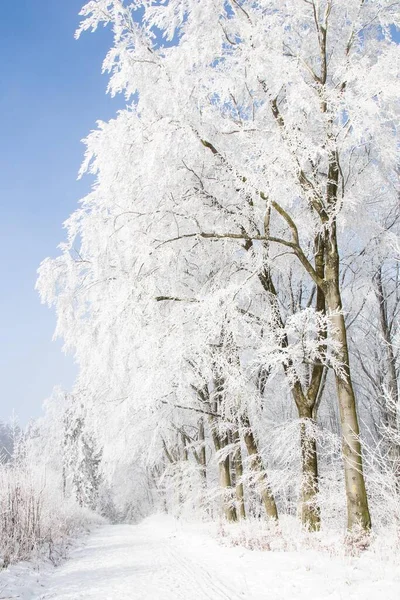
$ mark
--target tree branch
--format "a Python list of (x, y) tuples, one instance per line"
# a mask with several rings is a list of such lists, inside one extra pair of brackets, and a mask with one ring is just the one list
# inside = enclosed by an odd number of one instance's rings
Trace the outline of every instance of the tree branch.
[(164, 400), (160, 400), (161, 403), (171, 406), (174, 408), (184, 409), (185, 410), (190, 410), (199, 413), (209, 415), (215, 417), (222, 418), (222, 415), (218, 413), (204, 410), (193, 407), (185, 406), (177, 404), (172, 404), (169, 402)]
[(168, 296), (158, 296), (154, 298), (157, 302), (164, 301), (169, 301), (184, 302), (195, 303), (199, 302), (199, 300), (190, 298), (183, 298)]

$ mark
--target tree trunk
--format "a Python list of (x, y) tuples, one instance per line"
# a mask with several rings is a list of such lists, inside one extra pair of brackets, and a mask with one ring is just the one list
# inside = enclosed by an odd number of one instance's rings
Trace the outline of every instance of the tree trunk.
[[(237, 521), (237, 513), (233, 502), (232, 485), (230, 466), (230, 459), (228, 455), (224, 460), (218, 462), (219, 478), (219, 483), (223, 493), (223, 511), (227, 520), (233, 522)], [(223, 438), (220, 437), (215, 429), (214, 418), (211, 418), (211, 431), (214, 445), (216, 452), (218, 452), (227, 445), (228, 441), (227, 436)]]
[(208, 515), (212, 516), (212, 512), (207, 499), (207, 470), (205, 438), (205, 427), (204, 418), (201, 418), (198, 423), (198, 440), (200, 443), (200, 447), (197, 453), (194, 450), (194, 455), (198, 465), (200, 469), (201, 487), (201, 505), (204, 509)]
[[(318, 473), (318, 460), (315, 436), (313, 432), (318, 405), (324, 386), (324, 366), (316, 364), (312, 367), (310, 379), (307, 387), (304, 391), (299, 381), (292, 386), (292, 392), (301, 422), (300, 429), (301, 463), (301, 482), (299, 502), (299, 511), (303, 525), (311, 531), (318, 531), (320, 527), (320, 512), (317, 500), (317, 495), (319, 490)], [(324, 278), (325, 272), (325, 257), (323, 236), (319, 234), (314, 240), (315, 258), (315, 270), (319, 277)], [(319, 312), (325, 314), (325, 297), (323, 291), (317, 287), (315, 309)], [(326, 331), (318, 333), (319, 342), (321, 349), (326, 348)]]
[(336, 235), (336, 225), (333, 223), (326, 237), (325, 286), (326, 305), (332, 325), (332, 338), (338, 343), (337, 358), (341, 362), (344, 374), (335, 373), (340, 418), (342, 431), (342, 445), (347, 502), (347, 526), (350, 531), (354, 526), (359, 526), (365, 530), (370, 530), (371, 523), (364, 477), (362, 459), (356, 403), (350, 368), (346, 326), (342, 310), (339, 277), (339, 256)]
[(200, 471), (202, 483), (202, 486), (205, 490), (207, 486), (207, 473), (206, 458), (205, 435), (204, 419), (203, 418), (199, 420), (198, 428), (199, 426), (198, 435), (198, 439), (201, 445), (198, 455), (199, 457)]
[(232, 484), (230, 468), (230, 460), (229, 456), (223, 460), (218, 463), (219, 469), (219, 481), (224, 494), (223, 501), (223, 509), (226, 519), (231, 522), (235, 522), (238, 520), (237, 516), (237, 512), (235, 507), (233, 503), (232, 490)]
[(319, 490), (318, 479), (318, 470), (316, 440), (312, 432), (312, 429), (315, 423), (312, 413), (312, 408), (304, 405), (299, 411), (299, 416), (302, 420), (300, 427), (301, 461), (302, 469), (302, 476), (300, 492), (300, 501), (299, 505), (302, 523), (306, 527), (312, 531), (318, 531), (320, 528), (320, 511), (317, 502), (317, 495)]
[(250, 460), (250, 464), (251, 468), (257, 475), (256, 483), (257, 489), (262, 499), (267, 516), (274, 520), (278, 520), (278, 512), (274, 497), (270, 488), (267, 475), (261, 458), (258, 451), (257, 443), (252, 431), (249, 419), (245, 417), (242, 421), (244, 428), (244, 439), (246, 447)]
[[(387, 432), (391, 465), (396, 481), (396, 489), (400, 494), (400, 447), (397, 441), (399, 434), (399, 426), (397, 413), (399, 404), (399, 393), (396, 364), (396, 359), (393, 348), (393, 343), (390, 324), (387, 312), (387, 302), (382, 280), (382, 268), (380, 267), (376, 275), (377, 291), (377, 296), (379, 304), (381, 333), (384, 339), (384, 350), (387, 368), (387, 390), (389, 397), (385, 402), (384, 408), (385, 414), (385, 421)], [(385, 390), (382, 390), (384, 396)]]
[(243, 473), (243, 469), (242, 454), (240, 444), (240, 436), (238, 431), (236, 431), (233, 436), (233, 440), (238, 446), (234, 456), (235, 478), (235, 484), (237, 507), (237, 514), (240, 520), (242, 520), (246, 518), (245, 504), (244, 499), (244, 486), (242, 481)]

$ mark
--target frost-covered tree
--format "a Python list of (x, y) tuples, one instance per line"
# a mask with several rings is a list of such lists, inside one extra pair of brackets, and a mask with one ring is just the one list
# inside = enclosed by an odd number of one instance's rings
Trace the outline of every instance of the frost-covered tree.
[[(103, 65), (111, 73), (109, 92), (126, 94), (127, 108), (89, 135), (83, 171), (96, 175), (94, 188), (67, 223), (68, 238), (59, 257), (42, 263), (38, 285), (43, 299), (57, 307), (57, 332), (75, 353), (81, 368), (77, 388), (89, 390), (88, 413), (100, 432), (105, 414), (116, 430), (124, 421), (128, 431), (119, 446), (144, 448), (145, 433), (135, 423), (138, 415), (153, 426), (153, 468), (159, 469), (162, 454), (196, 458), (185, 445), (192, 416), (206, 416), (226, 489), (232, 492), (235, 476), (240, 507), (240, 450), (249, 454), (249, 472), (262, 477), (262, 494), (279, 495), (279, 478), (268, 475), (275, 462), (257, 447), (267, 446), (265, 433), (253, 431), (265, 408), (282, 407), (291, 396), (299, 416), (300, 508), (304, 524), (316, 530), (319, 525), (316, 420), (327, 378), (334, 378), (341, 431), (348, 528), (369, 529), (371, 523), (364, 478), (356, 391), (360, 389), (350, 360), (349, 327), (362, 311), (355, 312), (354, 291), (367, 285), (366, 258), (377, 244), (385, 261), (395, 261), (398, 243), (398, 155), (398, 82), (396, 68), (397, 47), (391, 36), (398, 19), (398, 7), (388, 0), (264, 0), (170, 0), (165, 2), (92, 0), (83, 7), (80, 32), (110, 23), (115, 39)], [(385, 359), (393, 397), (393, 359), (388, 342)], [(361, 269), (349, 286), (350, 257), (356, 257)], [(171, 454), (170, 426), (180, 432)], [(329, 386), (324, 403), (333, 403), (333, 386)], [(379, 298), (379, 277), (375, 279), (379, 307), (385, 306)]]
[(64, 417), (63, 471), (64, 475), (64, 490), (68, 482), (79, 505), (96, 511), (101, 481), (101, 461), (102, 451), (97, 448), (95, 440), (87, 429), (82, 408), (78, 402), (71, 401)]
[(17, 441), (21, 434), (20, 428), (17, 424), (13, 422), (9, 423), (0, 421), (0, 462), (7, 463), (12, 459), (13, 454)]

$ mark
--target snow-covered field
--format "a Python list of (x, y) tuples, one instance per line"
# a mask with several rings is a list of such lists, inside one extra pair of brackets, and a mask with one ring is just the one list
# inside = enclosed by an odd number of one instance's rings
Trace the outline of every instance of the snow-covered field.
[(72, 552), (70, 559), (57, 568), (46, 567), (38, 571), (26, 565), (20, 565), (0, 573), (0, 599), (18, 598), (27, 600), (274, 600), (398, 600), (400, 595), (400, 565), (379, 561), (365, 552), (360, 558), (338, 558), (313, 551), (299, 552), (269, 552), (251, 551), (243, 548), (221, 546), (205, 529), (179, 523), (166, 517), (157, 516), (147, 519), (138, 525), (112, 525), (103, 527), (94, 532), (80, 548)]

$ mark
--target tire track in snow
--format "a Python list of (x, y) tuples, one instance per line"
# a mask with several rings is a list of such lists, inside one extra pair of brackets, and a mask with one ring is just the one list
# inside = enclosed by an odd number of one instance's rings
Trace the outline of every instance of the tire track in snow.
[(165, 552), (169, 554), (171, 558), (171, 562), (174, 566), (174, 570), (180, 572), (182, 576), (182, 580), (186, 579), (189, 582), (193, 582), (193, 587), (204, 594), (204, 600), (243, 600), (245, 596), (244, 592), (240, 594), (225, 581), (221, 579), (219, 574), (215, 571), (211, 571), (209, 567), (204, 565), (197, 557), (193, 558), (189, 558), (185, 552), (185, 549), (177, 546), (176, 542), (165, 544)]

